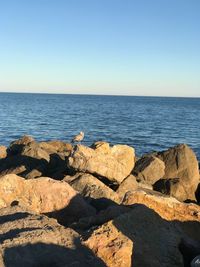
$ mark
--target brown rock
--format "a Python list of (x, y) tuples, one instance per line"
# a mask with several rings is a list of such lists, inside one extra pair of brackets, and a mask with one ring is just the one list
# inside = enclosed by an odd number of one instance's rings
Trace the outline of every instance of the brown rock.
[[(36, 169), (35, 169), (31, 170), (31, 171), (26, 173), (25, 178), (28, 179), (32, 179), (42, 177), (42, 172)], [(15, 171), (14, 174), (17, 174)]]
[(1, 158), (0, 171), (0, 177), (5, 175), (7, 174), (11, 174), (11, 173), (19, 175), (25, 177), (33, 170), (37, 171), (43, 174), (45, 174), (45, 172), (48, 166), (48, 162), (46, 160), (42, 159), (38, 159), (19, 154), (14, 155), (8, 156), (6, 158), (2, 159)]
[(51, 140), (53, 141), (44, 142), (40, 142), (39, 144), (40, 148), (44, 149), (45, 150), (50, 154), (54, 153), (67, 152), (68, 152), (68, 156), (72, 150), (72, 148), (73, 148), (71, 144), (62, 142), (63, 141), (55, 140)]
[[(169, 183), (170, 188), (168, 194), (174, 197), (181, 201), (184, 201), (188, 199), (195, 200), (195, 192), (199, 183), (199, 175), (198, 162), (196, 157), (194, 153), (191, 148), (184, 144), (181, 144), (166, 151), (158, 153), (158, 157), (165, 162), (165, 174), (162, 179), (175, 179), (175, 183)], [(161, 189), (162, 191), (162, 186)]]
[[(70, 151), (66, 149), (70, 149), (68, 145), (63, 143), (55, 142), (43, 143), (43, 145), (39, 144), (35, 142), (30, 139), (23, 141), (23, 138), (13, 142), (9, 148), (9, 152), (6, 158), (1, 159), (0, 170), (0, 176), (11, 173), (18, 174), (23, 177), (29, 179), (45, 176), (51, 177), (55, 179), (61, 180), (68, 172), (67, 164), (66, 159), (69, 155)], [(64, 149), (62, 152), (56, 152), (56, 151)], [(17, 147), (16, 151), (13, 149)], [(50, 147), (53, 149), (46, 149)]]
[(141, 158), (137, 161), (134, 168), (133, 173), (137, 178), (137, 181), (147, 184), (152, 185), (157, 181), (163, 177), (165, 173), (165, 165), (163, 161), (156, 157), (152, 155), (148, 155)]
[(74, 149), (70, 157), (69, 158), (68, 163), (69, 167), (82, 172), (86, 172), (104, 177), (114, 182), (120, 183), (129, 175), (132, 170), (134, 166), (134, 149), (128, 146), (124, 145), (116, 145), (108, 149), (109, 145), (105, 143), (101, 143), (101, 145), (98, 144), (97, 148), (92, 148), (86, 147), (82, 145), (77, 145)]
[(112, 221), (109, 222), (103, 225), (98, 229), (94, 231), (90, 238), (84, 243), (89, 248), (100, 258), (106, 263), (106, 266), (111, 267), (122, 267), (124, 266), (131, 267), (131, 259), (133, 246), (133, 242), (127, 237), (119, 230), (113, 225)]
[[(95, 215), (88, 217), (81, 218), (78, 222), (74, 223), (70, 226), (74, 229), (79, 231), (80, 232), (90, 229), (92, 227), (100, 226), (101, 225), (127, 212), (130, 212), (131, 208), (121, 205), (113, 205), (111, 206), (110, 206), (106, 209), (102, 210)], [(84, 232), (83, 233), (84, 235)]]
[(26, 171), (26, 167), (23, 165), (19, 165), (18, 167), (14, 168), (12, 168), (12, 167), (1, 171), (0, 173), (0, 177), (4, 176), (8, 174), (15, 174), (19, 175), (25, 171)]
[(84, 242), (88, 247), (94, 251), (94, 253), (104, 261), (108, 267), (114, 266), (121, 267), (125, 266), (130, 267), (132, 266), (137, 267), (169, 267), (173, 266), (180, 267), (184, 266), (183, 259), (179, 249), (179, 245), (181, 238), (181, 232), (176, 224), (162, 219), (161, 217), (152, 210), (142, 205), (135, 205), (130, 213), (128, 212), (103, 225), (93, 232), (89, 238)]
[(7, 147), (3, 146), (0, 146), (0, 159), (5, 158), (7, 155)]
[(0, 222), (1, 226), (0, 243), (0, 267), (17, 267), (28, 266), (32, 267), (39, 266), (72, 266), (83, 267), (90, 266), (90, 267), (97, 266), (102, 267), (106, 265), (102, 261), (95, 257), (93, 253), (81, 244), (79, 235), (71, 229), (62, 227), (53, 219), (51, 219), (43, 215), (35, 215), (30, 212), (28, 212), (20, 207), (15, 207), (0, 209)]
[(44, 149), (40, 148), (38, 144), (36, 143), (32, 143), (28, 144), (22, 149), (21, 154), (23, 156), (25, 156), (38, 159), (40, 160), (42, 159), (47, 161), (48, 162), (50, 161), (50, 157), (49, 155)]
[(117, 190), (118, 191), (116, 191), (120, 198), (122, 200), (125, 194), (130, 191), (134, 191), (138, 189), (139, 188), (153, 189), (151, 188), (153, 187), (147, 184), (137, 182), (136, 177), (133, 175), (129, 175), (119, 186)]
[(35, 142), (34, 138), (30, 136), (25, 135), (23, 136), (19, 139), (12, 142), (11, 143), (9, 147), (8, 148), (8, 154), (11, 155), (20, 153), (24, 146), (29, 145), (27, 144), (33, 143)]
[(154, 191), (142, 189), (137, 189), (139, 190), (129, 192), (126, 194), (122, 204), (126, 205), (141, 204), (142, 204), (149, 208), (154, 210), (157, 213), (164, 219), (170, 221), (174, 220), (181, 221), (200, 221), (200, 206), (193, 204), (188, 204), (180, 202), (176, 199), (172, 197), (169, 197)]
[(52, 179), (46, 177), (42, 177), (37, 179), (26, 180), (14, 174), (10, 174), (0, 178), (0, 208), (8, 206), (15, 202), (20, 204), (19, 205), (39, 214), (41, 213), (48, 214), (53, 217), (58, 219), (60, 223), (67, 225), (77, 220), (82, 217), (90, 216), (95, 214), (95, 210), (85, 202), (83, 198), (68, 184), (65, 182), (56, 181)]
[(68, 176), (63, 179), (70, 184), (73, 188), (83, 196), (88, 199), (89, 203), (93, 205), (96, 209), (101, 209), (105, 208), (110, 205), (114, 202), (119, 203), (119, 198), (118, 194), (111, 189), (95, 177), (90, 174), (79, 173), (72, 177)]

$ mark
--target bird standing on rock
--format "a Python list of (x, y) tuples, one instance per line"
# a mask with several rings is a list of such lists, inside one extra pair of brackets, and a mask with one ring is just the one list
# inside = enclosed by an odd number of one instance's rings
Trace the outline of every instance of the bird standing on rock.
[(80, 133), (73, 138), (71, 142), (73, 143), (77, 142), (81, 142), (84, 138), (84, 132), (81, 131)]

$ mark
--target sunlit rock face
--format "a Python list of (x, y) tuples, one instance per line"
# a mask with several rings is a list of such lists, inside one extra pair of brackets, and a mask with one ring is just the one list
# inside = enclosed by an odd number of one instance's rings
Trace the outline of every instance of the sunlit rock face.
[(79, 171), (86, 172), (104, 177), (113, 182), (120, 183), (130, 174), (134, 166), (135, 160), (135, 154), (133, 148), (125, 145), (117, 145), (110, 147), (108, 143), (101, 142), (95, 145), (91, 148), (81, 145), (77, 145), (69, 158), (68, 163), (69, 167)]

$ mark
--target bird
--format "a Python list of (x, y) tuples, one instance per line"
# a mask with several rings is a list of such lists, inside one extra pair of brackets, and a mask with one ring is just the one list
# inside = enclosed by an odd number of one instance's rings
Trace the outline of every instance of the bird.
[(73, 138), (71, 142), (73, 143), (77, 142), (81, 142), (84, 138), (84, 132), (81, 131), (80, 133)]

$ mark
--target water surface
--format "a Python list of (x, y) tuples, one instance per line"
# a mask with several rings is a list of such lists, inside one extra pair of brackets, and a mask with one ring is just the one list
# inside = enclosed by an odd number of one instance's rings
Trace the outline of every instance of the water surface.
[(164, 150), (179, 143), (187, 143), (193, 148), (200, 159), (200, 98), (181, 98), (147, 97), (113, 96), (73, 95), (31, 94), (0, 93), (0, 144), (7, 145), (12, 141), (25, 134), (32, 135), (38, 141), (44, 140), (57, 139), (68, 141), (81, 130), (85, 132), (85, 138), (84, 143), (89, 145), (98, 140), (104, 140), (114, 144), (118, 143), (131, 145), (136, 149), (136, 153), (140, 155), (147, 152)]

